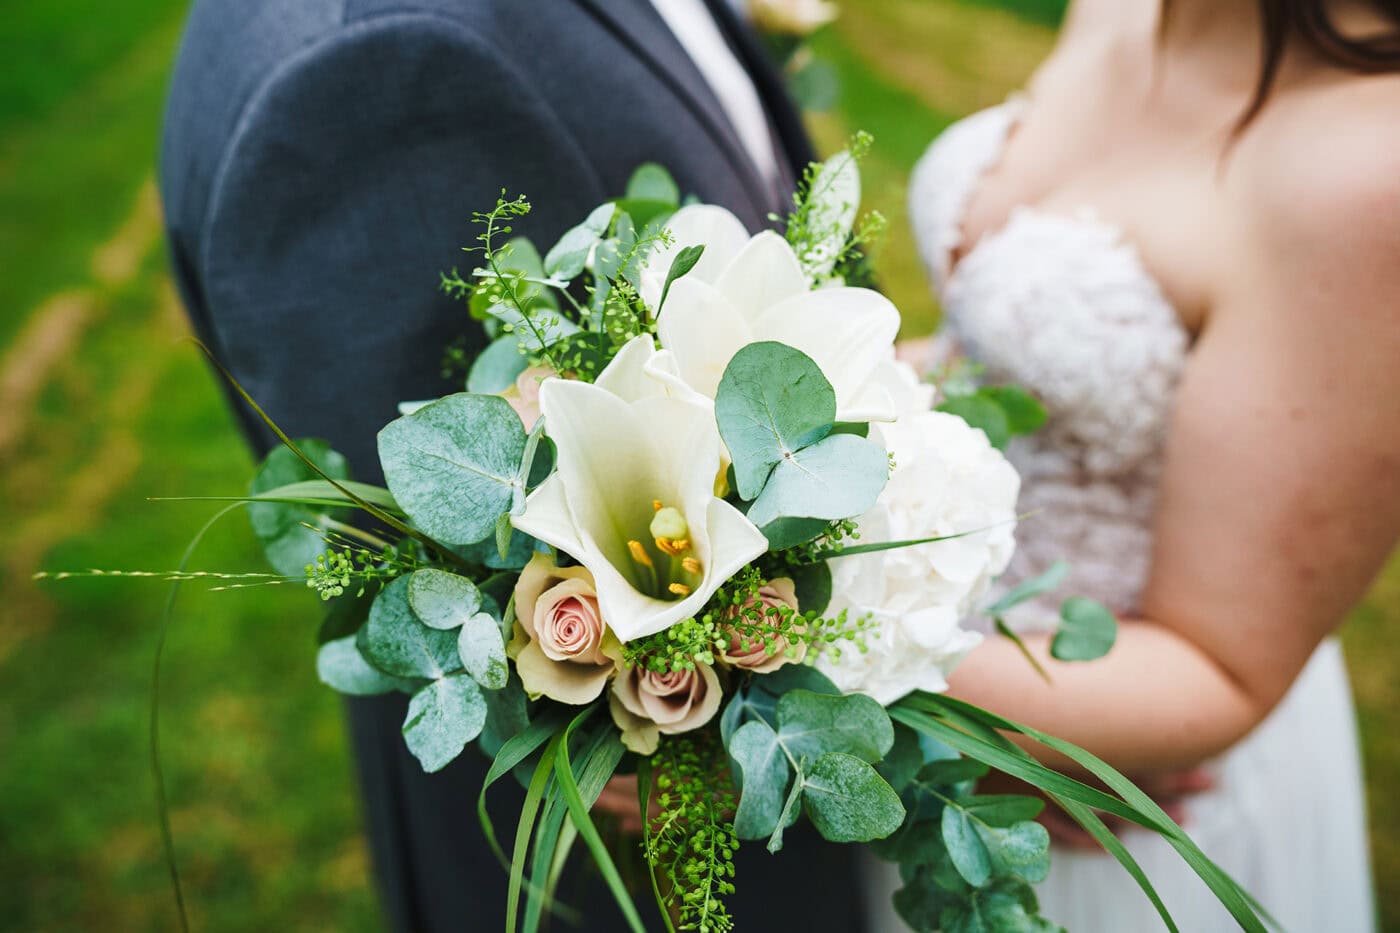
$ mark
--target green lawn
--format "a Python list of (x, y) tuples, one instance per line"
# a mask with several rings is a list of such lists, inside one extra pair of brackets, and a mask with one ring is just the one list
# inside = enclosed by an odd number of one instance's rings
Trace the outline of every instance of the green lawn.
[[(209, 510), (196, 505), (148, 503), (147, 496), (234, 492), (244, 485), (251, 466), (206, 368), (180, 337), (185, 329), (168, 282), (149, 182), (164, 84), (184, 4), (173, 0), (128, 0), (115, 10), (92, 0), (9, 0), (0, 42), (0, 307), (0, 501), (8, 533), (0, 577), (0, 930), (170, 929), (173, 923), (148, 771), (146, 720), (162, 586), (101, 581), (36, 584), (29, 579), (38, 568), (169, 568)], [(165, 659), (164, 758), (192, 919), (197, 930), (378, 930), (337, 699), (315, 683), (312, 611), (304, 593), (261, 589), (213, 593), (189, 586), (184, 593)], [(932, 328), (937, 314), (903, 229), (904, 179), (929, 137), (956, 115), (1001, 99), (1048, 46), (1056, 0), (849, 0), (841, 23), (821, 38), (818, 50), (842, 72), (846, 103), (813, 124), (828, 149), (858, 127), (878, 137), (866, 175), (869, 201), (889, 215), (894, 232), (881, 257), (882, 275), (915, 334)], [(1400, 783), (1400, 654), (1393, 633), (1400, 620), (1400, 567), (1393, 567), (1347, 627), (1374, 788)], [(205, 567), (259, 569), (258, 551), (243, 521), (233, 518), (195, 561)], [(1389, 793), (1372, 793), (1380, 877), (1400, 879), (1400, 808)], [(1400, 893), (1391, 886), (1384, 897), (1390, 928), (1400, 929)]]

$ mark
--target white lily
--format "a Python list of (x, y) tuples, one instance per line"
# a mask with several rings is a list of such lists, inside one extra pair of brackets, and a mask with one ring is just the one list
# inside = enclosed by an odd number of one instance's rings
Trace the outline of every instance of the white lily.
[[(839, 286), (811, 290), (808, 279), (790, 245), (779, 235), (768, 230), (738, 244), (735, 232), (743, 230), (741, 223), (721, 207), (699, 206), (678, 211), (670, 224), (676, 243), (652, 255), (643, 274), (643, 297), (654, 291), (657, 298), (675, 251), (695, 241), (705, 243), (705, 251), (696, 267), (673, 283), (658, 316), (658, 334), (677, 390), (683, 386), (712, 400), (727, 364), (740, 349), (753, 342), (776, 341), (803, 351), (815, 361), (835, 388), (839, 421), (890, 421), (898, 409), (878, 373), (888, 359), (900, 324), (899, 312), (887, 299), (872, 290)], [(658, 378), (666, 376), (660, 359), (653, 367)]]
[(670, 396), (671, 388), (647, 374), (657, 355), (648, 335), (631, 341), (593, 385), (550, 378), (540, 388), (541, 409), (556, 449), (558, 470), (529, 497), (524, 513), (512, 520), (516, 528), (566, 552), (594, 575), (601, 617), (624, 643), (659, 632), (699, 612), (720, 585), (767, 549), (767, 539), (745, 516), (713, 493), (722, 448), (711, 408), (698, 399)]

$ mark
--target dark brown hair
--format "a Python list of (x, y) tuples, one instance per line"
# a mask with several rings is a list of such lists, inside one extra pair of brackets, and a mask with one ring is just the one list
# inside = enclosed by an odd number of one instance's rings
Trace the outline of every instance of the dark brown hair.
[[(1260, 12), (1263, 43), (1260, 70), (1253, 97), (1238, 123), (1237, 129), (1242, 129), (1256, 118), (1272, 92), (1285, 49), (1290, 40), (1300, 40), (1338, 68), (1366, 74), (1400, 71), (1400, 0), (1371, 0), (1371, 6), (1391, 22), (1392, 28), (1378, 34), (1361, 37), (1347, 36), (1338, 30), (1329, 13), (1330, 0), (1257, 0)], [(1163, 0), (1163, 23), (1170, 13), (1171, 0)]]

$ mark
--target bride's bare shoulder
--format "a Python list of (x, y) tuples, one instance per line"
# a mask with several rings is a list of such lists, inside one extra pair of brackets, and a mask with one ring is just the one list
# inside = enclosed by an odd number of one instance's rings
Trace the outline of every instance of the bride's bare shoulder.
[(1288, 238), (1279, 246), (1309, 250), (1330, 249), (1358, 252), (1384, 251), (1392, 267), (1400, 244), (1400, 122), (1393, 117), (1400, 109), (1400, 74), (1360, 77), (1343, 75), (1309, 89), (1282, 93), (1267, 106), (1256, 127), (1247, 128), (1239, 146), (1239, 175), (1264, 227)]

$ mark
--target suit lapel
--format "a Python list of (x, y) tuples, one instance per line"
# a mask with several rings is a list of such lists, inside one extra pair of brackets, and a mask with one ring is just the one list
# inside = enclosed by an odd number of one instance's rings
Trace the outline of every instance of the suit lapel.
[(687, 109), (713, 139), (717, 142), (761, 214), (773, 209), (773, 198), (768, 186), (747, 154), (715, 95), (687, 53), (648, 0), (573, 0), (596, 18), (612, 34), (655, 73), (660, 81)]

